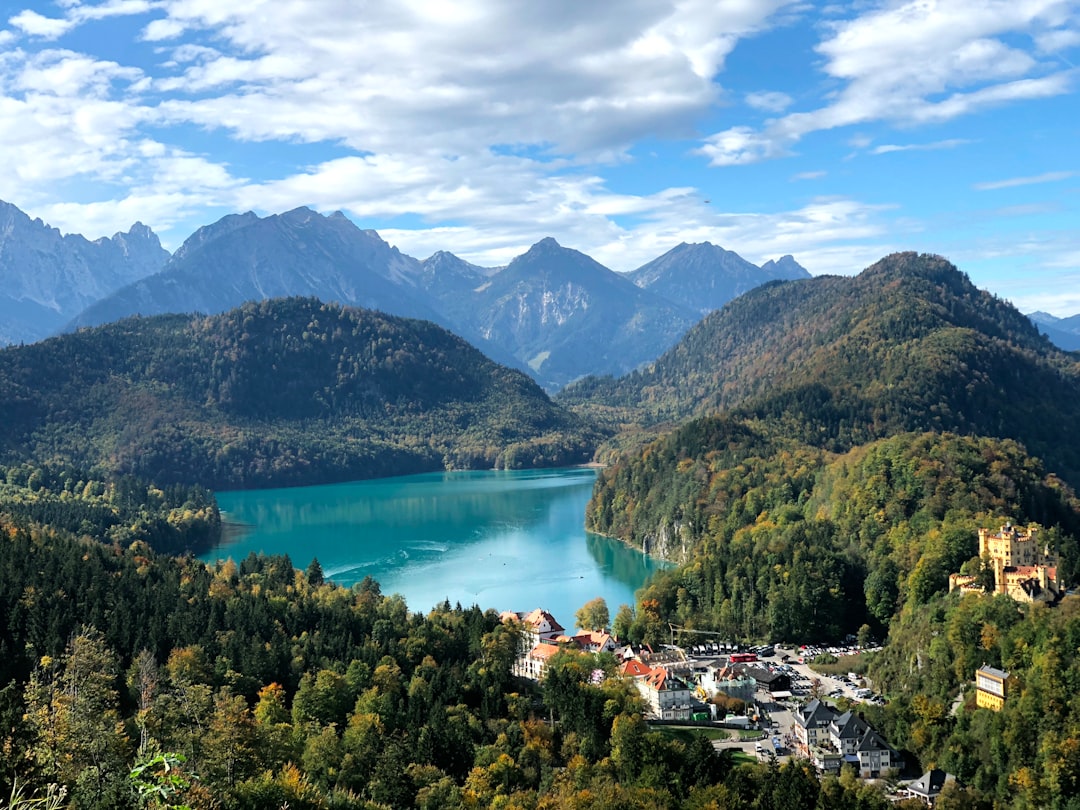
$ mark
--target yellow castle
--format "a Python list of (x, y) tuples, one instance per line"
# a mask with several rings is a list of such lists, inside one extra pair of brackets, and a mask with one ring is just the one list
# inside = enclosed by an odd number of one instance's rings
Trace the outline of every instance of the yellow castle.
[[(1057, 559), (1047, 546), (1039, 549), (1037, 525), (1026, 529), (1013, 527), (1011, 523), (1006, 523), (995, 533), (979, 528), (979, 556), (990, 563), (994, 578), (994, 592), (1007, 594), (1017, 601), (1028, 602), (1054, 602), (1061, 596), (1061, 586), (1057, 572)], [(949, 578), (950, 591), (959, 589), (963, 592), (981, 592), (976, 575), (951, 574)]]

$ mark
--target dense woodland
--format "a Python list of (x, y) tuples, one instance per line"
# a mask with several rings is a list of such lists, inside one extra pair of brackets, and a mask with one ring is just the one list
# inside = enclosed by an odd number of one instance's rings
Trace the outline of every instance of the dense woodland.
[(903, 432), (933, 431), (1014, 439), (1065, 479), (1080, 482), (1080, 358), (1058, 350), (1012, 305), (974, 287), (966, 275), (940, 257), (907, 253), (889, 256), (854, 277), (825, 277), (762, 285), (705, 318), (653, 365), (617, 380), (589, 378), (566, 388), (557, 400), (603, 420), (611, 429), (665, 427), (722, 411), (766, 421), (785, 436), (836, 452)]
[[(615, 677), (610, 657), (560, 654), (541, 688), (509, 675), (519, 637), (490, 610), (442, 604), (424, 616), (368, 580), (349, 590), (326, 582), (317, 563), (300, 573), (287, 558), (256, 557), (208, 566), (187, 555), (221, 530), (210, 487), (306, 483), (457, 466), (537, 466), (583, 459), (606, 431), (621, 429), (585, 517), (588, 527), (676, 561), (613, 618), (614, 630), (631, 640), (665, 641), (669, 622), (746, 639), (826, 641), (851, 633), (887, 639), (884, 649), (863, 665), (888, 704), (865, 708), (868, 720), (918, 769), (937, 764), (959, 777), (938, 808), (1080, 808), (1080, 596), (1051, 607), (1019, 604), (1004, 596), (947, 594), (949, 572), (980, 573), (975, 530), (1009, 521), (1040, 526), (1067, 586), (1080, 580), (1080, 374), (1075, 357), (1053, 350), (1013, 308), (981, 292), (943, 259), (901, 253), (850, 279), (819, 279), (761, 287), (707, 319), (654, 367), (618, 381), (586, 380), (561, 397), (580, 414), (571, 417), (521, 374), (496, 366), (436, 326), (294, 299), (247, 306), (221, 316), (136, 319), (0, 353), (3, 482), (0, 488), (0, 806), (252, 808), (802, 808), (872, 810), (896, 805), (849, 774), (819, 779), (806, 764), (737, 764), (700, 738), (691, 743), (648, 728), (634, 687)], [(999, 714), (975, 708), (970, 682), (982, 662), (1012, 671), (1020, 689)]]
[(64, 464), (103, 475), (130, 474), (160, 485), (197, 483), (217, 489), (321, 483), (457, 468), (561, 466), (589, 460), (598, 435), (582, 421), (554, 405), (538, 386), (521, 373), (493, 363), (468, 344), (433, 324), (321, 303), (312, 299), (282, 299), (249, 304), (216, 317), (168, 316), (134, 319), (0, 352), (0, 461)]
[[(889, 806), (878, 790), (846, 777), (820, 782), (805, 764), (736, 766), (701, 737), (688, 744), (649, 729), (642, 720), (640, 696), (630, 683), (615, 677), (595, 685), (594, 671), (614, 672), (614, 658), (572, 654), (557, 659), (541, 689), (514, 682), (509, 672), (519, 637), (491, 611), (442, 604), (426, 615), (410, 612), (400, 597), (383, 595), (371, 579), (347, 590), (324, 582), (317, 563), (299, 573), (286, 558), (255, 557), (210, 567), (190, 557), (160, 556), (140, 541), (124, 548), (33, 526), (18, 527), (4, 520), (0, 540), (0, 669), (0, 789), (28, 799), (64, 796), (54, 805), (84, 808), (458, 808), (754, 808), (784, 810), (793, 807), (882, 809)], [(30, 806), (19, 798), (3, 806)]]

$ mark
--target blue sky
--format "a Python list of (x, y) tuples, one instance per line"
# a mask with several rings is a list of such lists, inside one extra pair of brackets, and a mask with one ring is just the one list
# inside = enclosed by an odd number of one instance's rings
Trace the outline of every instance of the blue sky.
[(1080, 0), (956, 0), (814, 4), (773, 0), (699, 0), (380, 2), (359, 5), (351, 0), (109, 0), (97, 3), (62, 0), (0, 7), (0, 197), (62, 230), (96, 238), (144, 221), (174, 250), (194, 229), (233, 212), (278, 213), (304, 204), (324, 212), (338, 210), (419, 259), (443, 248), (481, 265), (500, 265), (549, 234), (617, 270), (631, 270), (682, 242), (712, 241), (758, 263), (790, 252), (813, 273), (853, 274), (892, 250), (914, 250), (944, 254), (981, 286), (1029, 311), (1040, 309), (1062, 316), (1080, 313)]

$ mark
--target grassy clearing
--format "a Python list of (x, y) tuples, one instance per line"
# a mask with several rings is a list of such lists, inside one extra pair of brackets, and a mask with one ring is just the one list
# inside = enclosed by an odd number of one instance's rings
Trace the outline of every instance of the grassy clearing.
[(669, 726), (662, 725), (652, 727), (669, 736), (687, 743), (697, 736), (704, 736), (710, 740), (726, 740), (730, 739), (731, 730), (708, 727), (680, 726)]
[(874, 653), (857, 653), (859, 654), (841, 656), (836, 663), (821, 664), (811, 663), (810, 668), (817, 673), (833, 677), (843, 676), (851, 672), (861, 675), (865, 674)]

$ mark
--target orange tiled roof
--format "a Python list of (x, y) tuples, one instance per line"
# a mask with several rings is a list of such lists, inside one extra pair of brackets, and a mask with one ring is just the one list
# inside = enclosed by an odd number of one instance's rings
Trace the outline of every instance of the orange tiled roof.
[(546, 643), (540, 643), (533, 648), (529, 654), (532, 657), (537, 659), (546, 660), (561, 650), (558, 646)]
[(652, 669), (636, 659), (630, 659), (625, 661), (621, 669), (621, 673), (634, 677), (640, 677), (648, 675), (654, 671)]
[(551, 627), (553, 631), (563, 631), (564, 629), (550, 613), (542, 609), (538, 608), (524, 616), (522, 620), (525, 624), (537, 627), (546, 620)]

